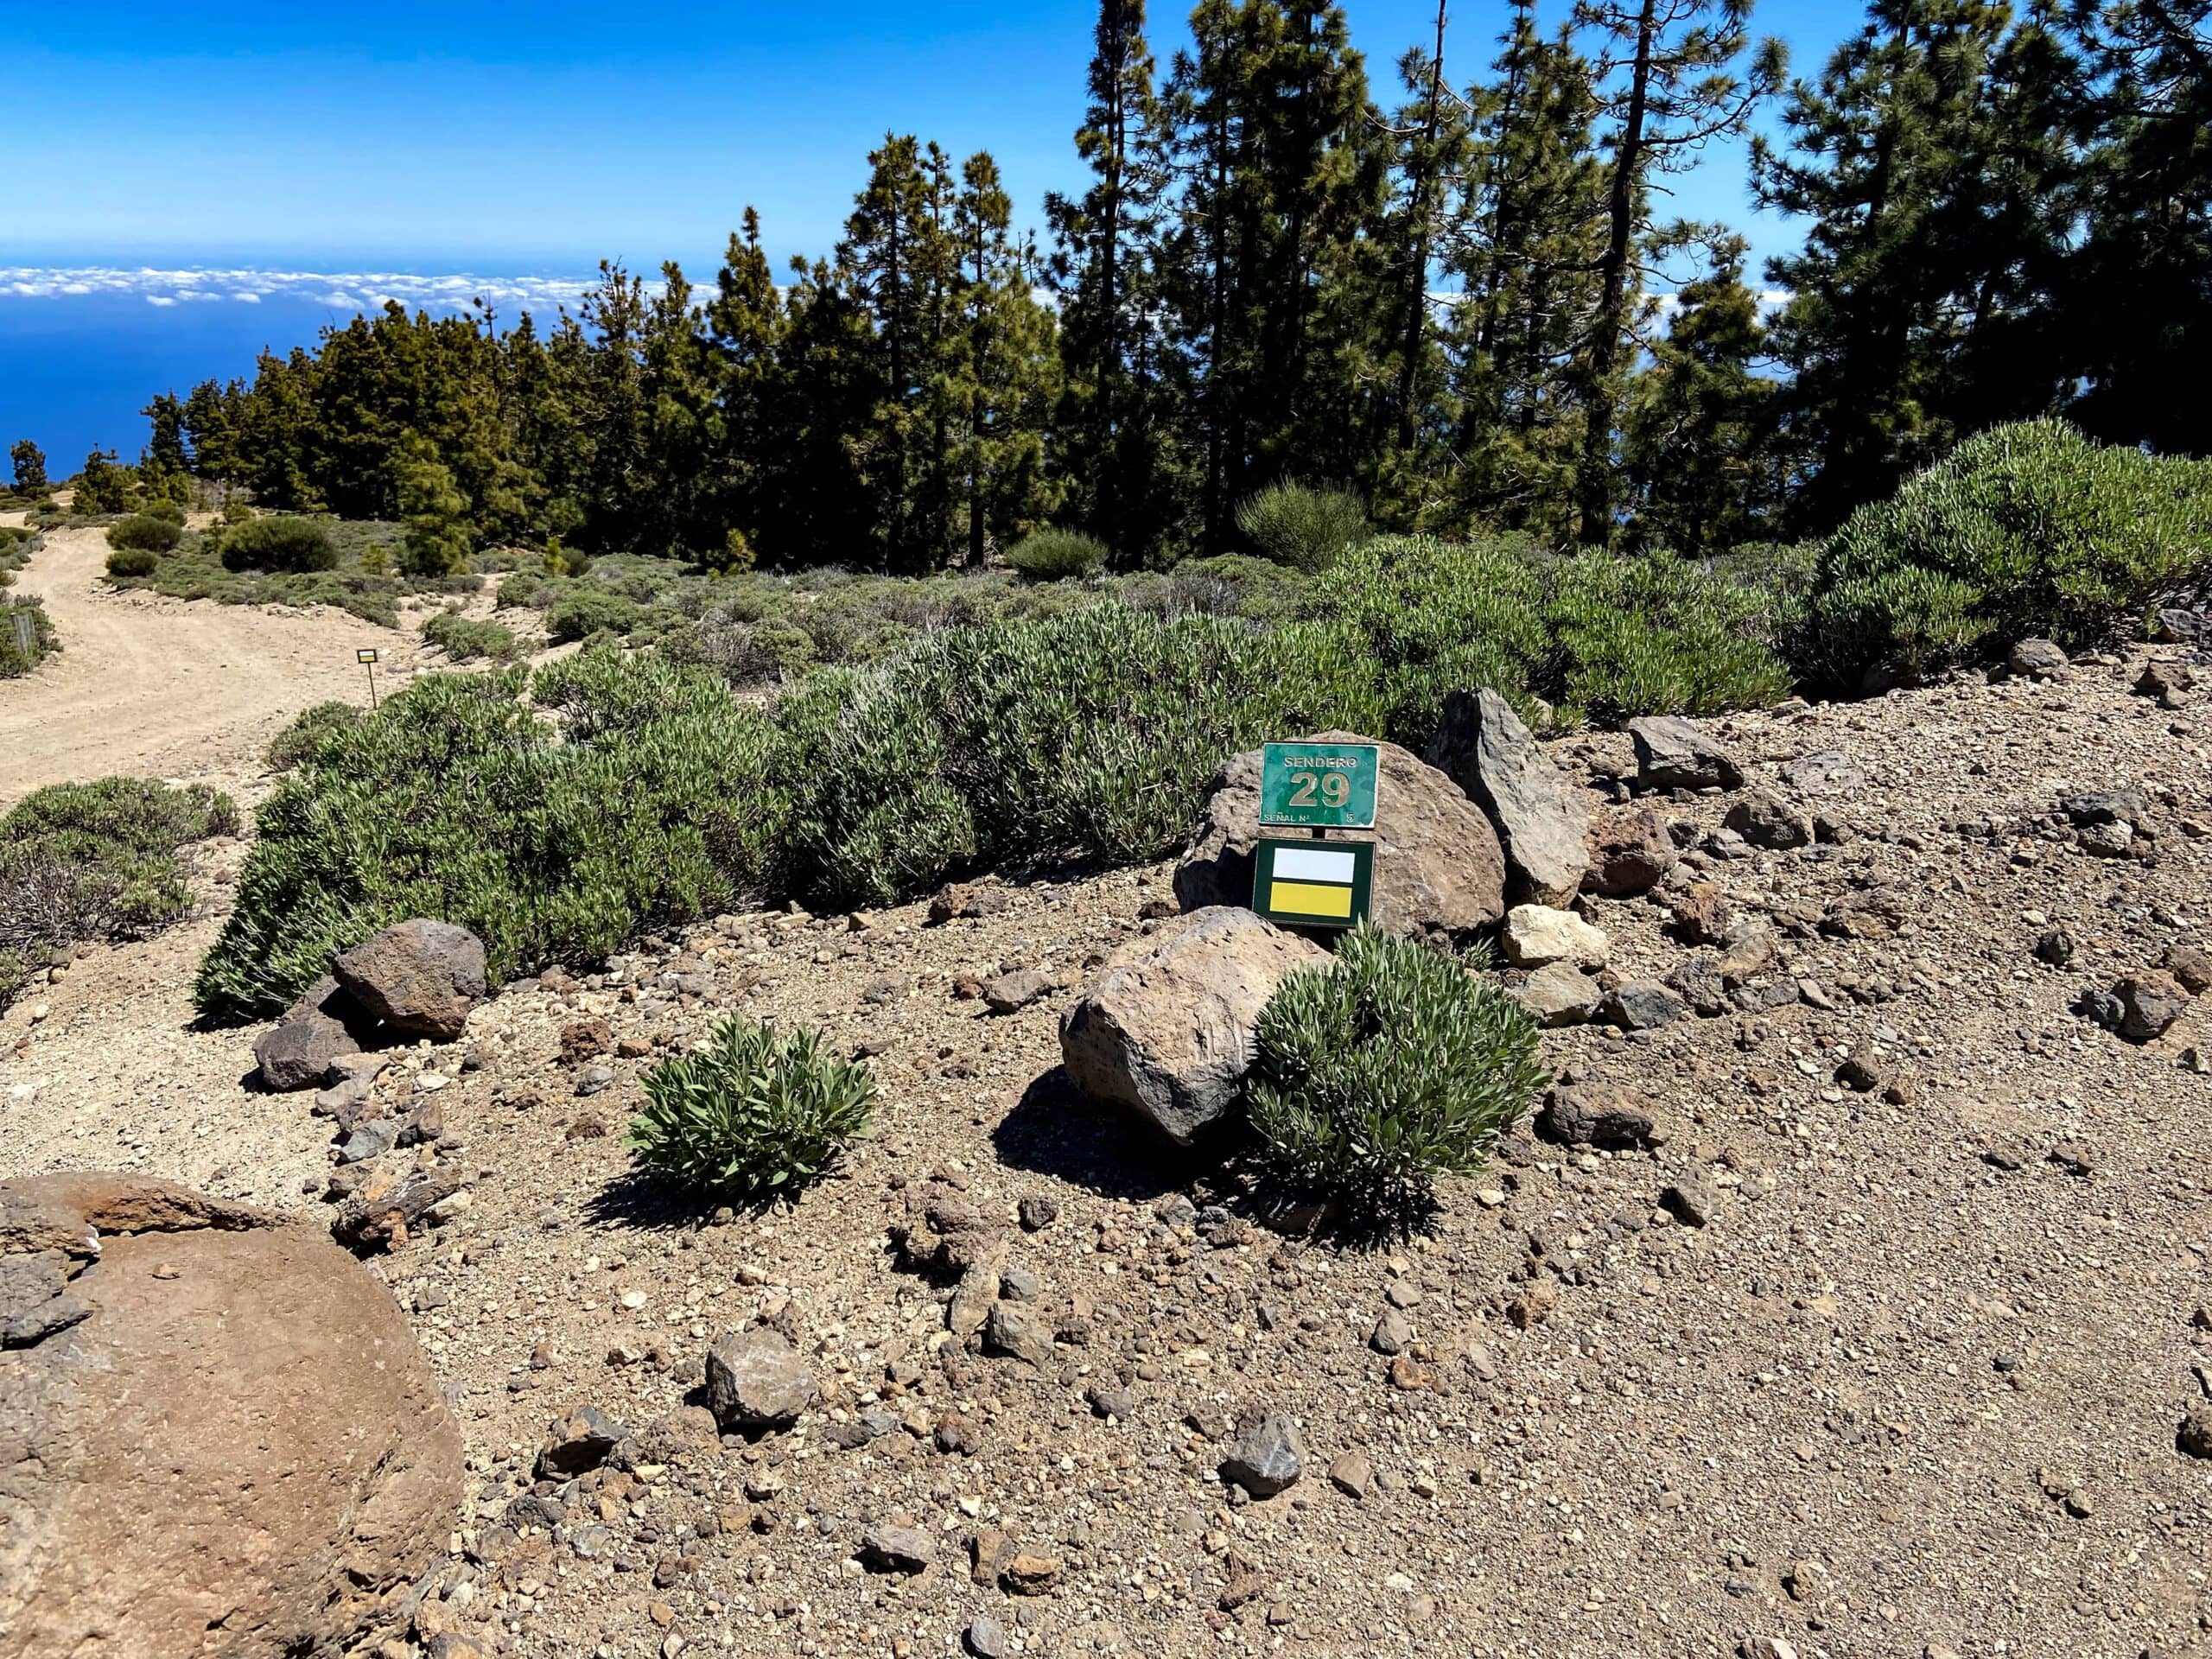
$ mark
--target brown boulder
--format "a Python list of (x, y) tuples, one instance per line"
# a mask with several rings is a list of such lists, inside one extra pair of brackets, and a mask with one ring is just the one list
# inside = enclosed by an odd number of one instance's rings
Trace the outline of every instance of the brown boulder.
[(388, 1292), (311, 1228), (178, 1187), (124, 1176), (73, 1174), (0, 1181), (0, 1282), (11, 1335), (0, 1363), (0, 1434), (11, 1474), (0, 1486), (0, 1626), (10, 1659), (99, 1654), (231, 1659), (335, 1655), (404, 1624), (404, 1590), (442, 1559), (461, 1494), (461, 1439), (436, 1383)]
[[(1377, 742), (1379, 767), (1370, 914), (1376, 924), (1394, 933), (1463, 942), (1497, 925), (1504, 914), (1506, 875), (1503, 849), (1489, 819), (1452, 779), (1399, 746)], [(1253, 898), (1255, 850), (1262, 833), (1257, 819), (1262, 751), (1255, 749), (1234, 756), (1213, 779), (1206, 814), (1174, 874), (1174, 893), (1185, 912), (1218, 906), (1250, 906)], [(1324, 732), (1302, 741), (1368, 743), (1375, 741), (1344, 732)]]
[(480, 940), (468, 930), (446, 922), (418, 918), (392, 925), (334, 960), (333, 971), (339, 983), (365, 1011), (396, 1032), (448, 1043), (461, 1036), (468, 1012), (486, 993), (485, 949)]
[(336, 1062), (359, 1052), (359, 1044), (340, 1015), (345, 1003), (335, 979), (326, 975), (309, 988), (276, 1024), (257, 1039), (253, 1047), (262, 1085), (271, 1091), (289, 1092), (322, 1085)]
[(1590, 887), (1599, 894), (1619, 897), (1643, 893), (1654, 887), (1675, 868), (1680, 855), (1656, 813), (1643, 808), (1613, 813), (1601, 819), (1592, 830)]

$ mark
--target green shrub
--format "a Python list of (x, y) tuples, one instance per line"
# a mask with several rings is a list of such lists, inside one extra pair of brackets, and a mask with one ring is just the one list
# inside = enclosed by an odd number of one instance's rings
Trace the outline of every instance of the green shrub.
[(217, 539), (222, 568), (234, 572), (252, 570), (296, 573), (334, 570), (339, 561), (338, 550), (329, 527), (320, 519), (295, 516), (266, 516), (224, 530)]
[(254, 508), (244, 499), (233, 499), (225, 503), (221, 513), (222, 523), (232, 526), (251, 522), (257, 516)]
[(1917, 674), (2028, 634), (2046, 635), (2073, 650), (2106, 643), (2128, 631), (2160, 604), (2202, 592), (2212, 577), (2212, 461), (2152, 456), (2130, 446), (2099, 446), (2064, 423), (2043, 420), (1995, 428), (1977, 435), (1904, 483), (1891, 499), (1860, 508), (1819, 553), (1799, 648), (1808, 675), (1854, 687), (1867, 674)]
[[(31, 671), (45, 656), (59, 649), (56, 633), (40, 599), (32, 597), (22, 599), (0, 598), (0, 678), (21, 677)], [(32, 650), (27, 654), (20, 648), (14, 618), (23, 613), (31, 617)]]
[(766, 826), (781, 825), (784, 810), (762, 795), (761, 778), (773, 730), (766, 716), (738, 707), (717, 677), (645, 654), (588, 652), (540, 671), (538, 697), (566, 715), (566, 742), (524, 700), (532, 681), (522, 668), (424, 677), (385, 702), (379, 712), (325, 730), (257, 813), (257, 841), (239, 877), (235, 907), (194, 982), (194, 1001), (205, 1018), (232, 1024), (277, 1014), (327, 967), (332, 954), (408, 916), (440, 917), (470, 927), (484, 939), (493, 982), (556, 963), (578, 967), (600, 961), (642, 929), (716, 913), (755, 880)]
[(149, 512), (130, 515), (107, 528), (106, 541), (116, 550), (145, 551), (158, 554), (175, 548), (182, 537), (181, 522)]
[(200, 786), (174, 790), (150, 780), (113, 777), (89, 784), (54, 785), (32, 792), (0, 820), (0, 1007), (3, 1007), (56, 950), (79, 941), (141, 938), (178, 919), (189, 909), (190, 895), (176, 853), (186, 842), (238, 832), (238, 811), (229, 798)]
[(178, 527), (181, 531), (185, 520), (185, 508), (176, 500), (163, 497), (149, 499), (140, 510), (140, 516), (162, 520)]
[(105, 565), (107, 575), (114, 578), (139, 578), (152, 575), (159, 566), (159, 556), (149, 549), (119, 547), (106, 556)]
[(519, 654), (520, 645), (513, 632), (498, 623), (441, 613), (426, 619), (420, 630), (425, 640), (444, 652), (449, 659), (457, 662), (482, 659), (507, 663)]
[(1272, 995), (1258, 1023), (1245, 1090), (1247, 1108), (1263, 1167), (1293, 1192), (1397, 1215), (1427, 1200), (1436, 1176), (1471, 1173), (1548, 1079), (1538, 1062), (1538, 1037), (1532, 1016), (1492, 982), (1473, 977), (1459, 959), (1364, 925), (1343, 938), (1332, 963), (1294, 971)]
[(1315, 487), (1287, 481), (1262, 490), (1239, 505), (1235, 516), (1238, 528), (1262, 557), (1309, 575), (1325, 569), (1348, 551), (1365, 543), (1374, 534), (1361, 499), (1355, 492), (1335, 486)]
[(334, 700), (315, 704), (298, 715), (270, 742), (265, 759), (271, 771), (288, 771), (312, 756), (328, 735), (356, 727), (367, 712), (351, 703)]
[(657, 1065), (643, 1080), (646, 1103), (632, 1119), (627, 1140), (640, 1166), (719, 1196), (754, 1196), (795, 1189), (824, 1173), (852, 1141), (868, 1133), (872, 1114), (874, 1082), (866, 1068), (826, 1054), (815, 1033), (802, 1028), (785, 1033), (733, 1014), (717, 1021), (704, 1048)]
[(1130, 607), (1170, 617), (1191, 613), (1240, 617), (1256, 621), (1280, 622), (1294, 619), (1306, 600), (1309, 584), (1303, 574), (1268, 559), (1248, 555), (1230, 554), (1185, 561), (1167, 569), (1126, 577), (1118, 585), (1119, 596)]
[(1086, 576), (1103, 568), (1109, 553), (1103, 543), (1083, 532), (1067, 529), (1045, 528), (1032, 532), (1005, 553), (1006, 563), (1022, 577), (1033, 582), (1055, 582)]
[(625, 594), (589, 586), (574, 586), (560, 596), (546, 612), (547, 635), (556, 644), (581, 640), (603, 632), (625, 639), (645, 628), (652, 617), (646, 607)]

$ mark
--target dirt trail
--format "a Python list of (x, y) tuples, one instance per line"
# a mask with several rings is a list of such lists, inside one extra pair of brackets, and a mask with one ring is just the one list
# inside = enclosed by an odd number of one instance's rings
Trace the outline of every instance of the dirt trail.
[(126, 772), (236, 786), (257, 776), (268, 740), (302, 709), (323, 700), (366, 701), (366, 683), (354, 651), (373, 645), (383, 653), (378, 678), (395, 689), (423, 653), (417, 639), (332, 609), (296, 613), (110, 591), (102, 577), (107, 547), (100, 530), (50, 531), (11, 591), (43, 598), (63, 647), (31, 677), (0, 682), (0, 809), (44, 785)]

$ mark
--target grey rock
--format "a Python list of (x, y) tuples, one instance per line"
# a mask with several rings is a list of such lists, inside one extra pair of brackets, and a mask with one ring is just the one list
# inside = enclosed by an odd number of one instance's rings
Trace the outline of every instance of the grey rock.
[(1154, 1205), (1154, 1215), (1165, 1225), (1177, 1229), (1196, 1225), (1198, 1213), (1195, 1204), (1185, 1193), (1170, 1192)]
[(2150, 801), (2143, 790), (2132, 785), (2113, 790), (2082, 793), (2061, 798), (2060, 810), (2078, 827), (2124, 823), (2131, 827), (2144, 823), (2151, 814)]
[(1558, 962), (1532, 972), (1514, 994), (1544, 1027), (1558, 1027), (1585, 1023), (1592, 1016), (1605, 995), (1598, 982), (1572, 962)]
[(1038, 969), (1027, 969), (1002, 975), (991, 981), (984, 988), (983, 996), (987, 1006), (993, 1013), (1003, 1015), (1015, 1013), (1050, 995), (1057, 987), (1054, 980)]
[(1034, 1302), (1041, 1293), (1040, 1281), (1036, 1274), (1026, 1268), (1014, 1268), (1006, 1270), (1001, 1276), (1001, 1294), (1005, 1300), (1021, 1302)]
[(1770, 791), (1758, 789), (1730, 806), (1724, 823), (1752, 846), (1768, 850), (1790, 850), (1809, 845), (1814, 838), (1810, 817)]
[[(1370, 917), (1378, 926), (1397, 934), (1466, 942), (1495, 926), (1505, 910), (1506, 869), (1503, 850), (1489, 819), (1453, 780), (1398, 745), (1377, 743), (1379, 772)], [(1258, 818), (1262, 750), (1255, 749), (1234, 756), (1213, 779), (1205, 816), (1174, 875), (1174, 893), (1184, 911), (1252, 904), (1255, 849), (1262, 834)], [(1340, 732), (1318, 734), (1313, 740), (1366, 744), (1375, 740)]]
[(1745, 777), (1738, 763), (1694, 721), (1685, 717), (1661, 715), (1632, 720), (1628, 725), (1637, 765), (1637, 786), (1643, 791), (1738, 787)]
[(2212, 1405), (2199, 1402), (2190, 1405), (2177, 1431), (2176, 1439), (2177, 1448), (2186, 1455), (2201, 1459), (2212, 1458)]
[(315, 982), (271, 1029), (256, 1041), (254, 1050), (263, 1087), (281, 1093), (321, 1086), (336, 1059), (359, 1052), (359, 1044), (332, 1004), (340, 995), (337, 980), (326, 976)]
[(2126, 1007), (2116, 990), (2101, 986), (2092, 986), (2084, 988), (2076, 997), (2071, 1006), (2075, 1013), (2108, 1030), (2118, 1032), (2126, 1015)]
[(1329, 961), (1321, 947), (1273, 926), (1248, 910), (1221, 906), (1205, 909), (1122, 947), (1061, 1018), (1060, 1045), (1068, 1078), (1085, 1096), (1136, 1113), (1175, 1142), (1185, 1146), (1236, 1107), (1259, 1016), (1278, 985), (1294, 969)]
[(966, 1628), (963, 1639), (968, 1651), (976, 1659), (1002, 1659), (1007, 1651), (1006, 1634), (1002, 1626), (997, 1619), (987, 1614), (976, 1617)]
[(1717, 1207), (1717, 1192), (1702, 1173), (1688, 1171), (1666, 1187), (1661, 1194), (1660, 1205), (1686, 1224), (1700, 1228), (1707, 1224)]
[(593, 1405), (583, 1404), (575, 1407), (551, 1426), (547, 1441), (541, 1447), (535, 1470), (541, 1479), (567, 1479), (601, 1466), (630, 1434), (626, 1427)]
[(1686, 1017), (1689, 1009), (1675, 994), (1658, 982), (1647, 980), (1627, 982), (1603, 998), (1597, 1012), (1597, 1020), (1631, 1031), (1657, 1029)]
[(1730, 1001), (1740, 1011), (1751, 1014), (1769, 1012), (1794, 1004), (1802, 999), (1798, 982), (1784, 977), (1758, 984), (1739, 985), (1730, 989)]
[(358, 1163), (383, 1155), (397, 1145), (402, 1126), (391, 1118), (369, 1118), (358, 1123), (340, 1147), (339, 1158), (341, 1164)]
[(1047, 1196), (1031, 1196), (1020, 1200), (1018, 1208), (1019, 1224), (1024, 1230), (1033, 1232), (1042, 1230), (1052, 1225), (1058, 1217), (1059, 1207), (1058, 1200)]
[(787, 1338), (772, 1327), (759, 1326), (748, 1330), (724, 1332), (709, 1349), (706, 1361), (707, 1406), (725, 1432), (749, 1433), (791, 1427), (819, 1398), (818, 1386), (811, 1370)]
[(372, 1100), (372, 1084), (368, 1078), (347, 1075), (319, 1091), (311, 1104), (314, 1114), (334, 1118), (341, 1135), (350, 1133)]
[(1287, 1419), (1271, 1412), (1243, 1427), (1219, 1470), (1224, 1480), (1241, 1487), (1253, 1498), (1266, 1499), (1287, 1489), (1300, 1478), (1304, 1466), (1296, 1438)]
[(588, 1068), (579, 1074), (574, 1086), (574, 1093), (580, 1097), (588, 1097), (604, 1091), (613, 1084), (615, 1074), (612, 1067), (604, 1064), (597, 1064)]
[(2146, 969), (2124, 979), (2114, 988), (2121, 1007), (2120, 1033), (2130, 1040), (2146, 1043), (2161, 1036), (2187, 1012), (2190, 1000), (2186, 990), (2168, 974)]
[(1136, 1408), (1135, 1395), (1127, 1388), (1109, 1388), (1095, 1386), (1087, 1392), (1087, 1402), (1095, 1414), (1102, 1418), (1111, 1417), (1125, 1423), (1133, 1420)]
[(448, 1043), (462, 1034), (468, 1012), (486, 992), (485, 953), (481, 941), (469, 930), (442, 921), (418, 918), (395, 925), (334, 959), (332, 969), (339, 983), (364, 1010), (397, 1032)]
[(1866, 772), (1840, 750), (1822, 750), (1804, 754), (1782, 765), (1780, 778), (1797, 792), (1815, 798), (1838, 795), (1862, 787), (1868, 781)]
[(343, 1204), (330, 1225), (333, 1236), (340, 1243), (359, 1250), (392, 1244), (407, 1235), (432, 1209), (461, 1190), (463, 1172), (452, 1168), (435, 1168), (387, 1177), (371, 1172), (364, 1185)]
[(861, 1558), (868, 1567), (879, 1571), (913, 1573), (925, 1570), (936, 1560), (936, 1546), (930, 1535), (918, 1528), (880, 1522), (866, 1530), (861, 1541)]
[(1597, 1084), (1559, 1085), (1548, 1093), (1533, 1124), (1542, 1138), (1567, 1146), (1628, 1149), (1641, 1148), (1651, 1143), (1656, 1125), (1642, 1098), (1624, 1090)]
[(1016, 1303), (1003, 1301), (995, 1304), (983, 1329), (983, 1343), (986, 1352), (1017, 1358), (1040, 1370), (1049, 1368), (1056, 1358), (1052, 1331), (1033, 1311)]
[(504, 1523), (518, 1533), (527, 1529), (550, 1532), (564, 1524), (567, 1518), (567, 1508), (556, 1498), (524, 1493), (511, 1501), (503, 1513)]
[(2077, 832), (2077, 842), (2084, 852), (2097, 857), (2124, 858), (2129, 855), (2133, 849), (2134, 835), (2132, 826), (2125, 822), (2107, 822), (2087, 825)]
[(2159, 608), (2155, 613), (2153, 632), (2159, 639), (2171, 642), (2187, 642), (2197, 639), (2206, 632), (2205, 620), (2200, 613), (2180, 607)]
[(1498, 836), (1507, 864), (1510, 899), (1553, 906), (1563, 905), (1579, 888), (1587, 868), (1587, 813), (1580, 792), (1569, 785), (1504, 696), (1484, 687), (1476, 692), (1453, 691), (1445, 700), (1437, 732), (1422, 758), (1451, 778), (1486, 813)]
[(1700, 1018), (1715, 1018), (1727, 1010), (1728, 988), (1719, 969), (1719, 958), (1711, 952), (1700, 951), (1686, 957), (1669, 972), (1664, 983), (1682, 999)]
[(588, 1561), (606, 1560), (612, 1555), (614, 1547), (613, 1537), (609, 1527), (594, 1522), (568, 1530), (564, 1536), (566, 1546), (577, 1559)]
[(1392, 1308), (1385, 1312), (1378, 1319), (1370, 1335), (1370, 1344), (1374, 1351), (1387, 1357), (1394, 1357), (1401, 1353), (1412, 1340), (1412, 1327), (1402, 1313)]
[(2013, 676), (2039, 680), (2057, 677), (2068, 668), (2069, 661), (2066, 652), (2053, 641), (2037, 637), (2018, 640), (2008, 652), (2007, 667)]

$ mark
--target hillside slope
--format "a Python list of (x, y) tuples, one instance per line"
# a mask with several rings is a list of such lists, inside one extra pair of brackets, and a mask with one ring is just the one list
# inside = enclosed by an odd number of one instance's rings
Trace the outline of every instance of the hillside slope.
[[(1814, 806), (1840, 827), (1841, 844), (1692, 862), (1780, 938), (1767, 1007), (1631, 1033), (1583, 1026), (1546, 1033), (1548, 1061), (1573, 1082), (1641, 1096), (1662, 1132), (1645, 1150), (1568, 1148), (1516, 1136), (1487, 1175), (1448, 1187), (1433, 1230), (1368, 1251), (1276, 1234), (1250, 1220), (1220, 1170), (1158, 1153), (1060, 1084), (1055, 1020), (1090, 964), (1160, 910), (1165, 868), (985, 892), (975, 914), (933, 925), (924, 906), (857, 918), (753, 914), (642, 948), (604, 977), (516, 987), (475, 1014), (464, 1046), (403, 1052), (378, 1089), (404, 1108), (435, 1098), (467, 1207), (372, 1265), (390, 1283), (459, 1402), (476, 1494), (416, 1628), (509, 1654), (944, 1653), (965, 1637), (985, 1650), (1713, 1656), (2127, 1655), (2190, 1651), (2212, 1618), (2212, 1466), (2177, 1449), (2177, 1427), (2212, 1389), (2207, 1005), (2140, 1045), (2071, 1012), (2075, 998), (2212, 937), (2212, 718), (2131, 694), (2142, 652), (2044, 683), (1962, 680), (1880, 699), (1739, 717), (1713, 728), (1759, 785), (1807, 753), (1840, 753)], [(315, 1207), (330, 1130), (300, 1096), (243, 1093), (253, 1033), (191, 1033), (186, 986), (223, 889), (210, 878), (211, 914), (148, 945), (93, 952), (0, 1020), (1, 1173), (114, 1163), (257, 1201)], [(881, 1084), (879, 1136), (796, 1205), (713, 1219), (629, 1179), (619, 1129), (653, 1054), (696, 1039), (720, 1007), (820, 1026), (840, 1052), (867, 1052)], [(1009, 1281), (1048, 1337), (1027, 1360), (976, 1351), (945, 1331), (948, 1286), (902, 1265), (891, 1233), (929, 1179), (1004, 1227)], [(718, 1446), (692, 1414), (709, 1341), (759, 1313), (792, 1332), (825, 1393), (796, 1431)], [(548, 1423), (582, 1402), (653, 1434), (651, 1452), (565, 1486), (531, 1482)], [(1246, 1503), (1215, 1473), (1247, 1408), (1282, 1414), (1305, 1446), (1304, 1476), (1279, 1497)], [(1662, 977), (1682, 964), (1657, 898), (1586, 901), (1623, 978)], [(2132, 785), (2151, 800), (2129, 857), (2094, 856), (2056, 809), (2061, 797)], [(913, 1575), (862, 1565), (862, 1535), (892, 1522), (918, 1528), (936, 1563)], [(1064, 988), (1014, 1014), (989, 1014), (974, 982), (1036, 965)], [(1563, 770), (1593, 788), (1630, 769), (1624, 739), (1554, 745)], [(1695, 844), (1739, 793), (1660, 802)], [(2075, 942), (2063, 969), (2034, 954), (2054, 926)], [(970, 1567), (1036, 1557), (1001, 1590)]]

